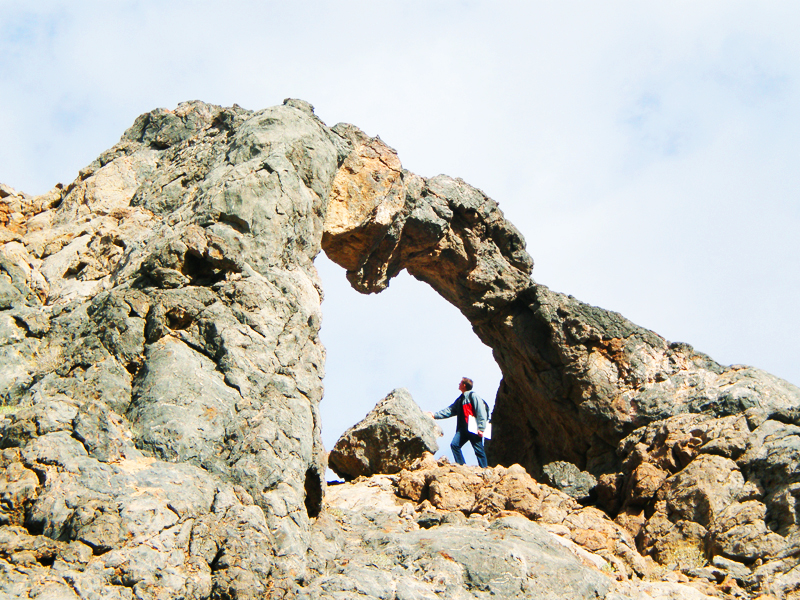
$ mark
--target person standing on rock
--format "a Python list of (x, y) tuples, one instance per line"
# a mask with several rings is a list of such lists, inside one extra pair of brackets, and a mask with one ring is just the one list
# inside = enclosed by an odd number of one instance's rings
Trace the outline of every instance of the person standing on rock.
[[(451, 443), (452, 452), (456, 463), (462, 465), (466, 463), (460, 448), (468, 441), (472, 444), (479, 466), (484, 468), (488, 466), (483, 440), (483, 436), (488, 420), (488, 411), (485, 403), (473, 390), (473, 380), (463, 377), (458, 387), (462, 394), (449, 406), (435, 413), (427, 412), (425, 414), (436, 420), (449, 418), (453, 416), (457, 417), (456, 433)], [(470, 416), (475, 420), (470, 428)]]

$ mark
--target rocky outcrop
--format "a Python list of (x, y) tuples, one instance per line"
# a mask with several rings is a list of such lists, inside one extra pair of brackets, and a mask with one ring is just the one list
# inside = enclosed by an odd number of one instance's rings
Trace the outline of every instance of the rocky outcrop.
[(724, 568), (707, 569), (724, 575), (719, 582), (681, 572), (665, 570), (637, 553), (630, 535), (600, 511), (583, 507), (565, 494), (534, 481), (519, 465), (486, 470), (437, 462), (429, 455), (397, 475), (366, 478), (329, 488), (323, 513), (315, 523), (307, 589), (310, 597), (335, 598), (337, 593), (353, 598), (480, 598), (491, 595), (506, 598), (603, 598), (613, 600), (641, 598), (698, 599), (743, 597), (744, 593)]
[(469, 319), (478, 337), (491, 348), (503, 374), (493, 414), (493, 439), (489, 451), (490, 461), (503, 464), (521, 463), (530, 473), (541, 474), (544, 464), (564, 460), (596, 475), (617, 470), (620, 464), (615, 451), (619, 442), (638, 427), (681, 413), (699, 413), (722, 417), (754, 408), (791, 420), (800, 406), (800, 389), (759, 370), (743, 366), (724, 367), (685, 344), (672, 343), (613, 312), (588, 305), (531, 281), (532, 261), (525, 250), (523, 237), (504, 217), (496, 202), (461, 180), (440, 175), (426, 180), (403, 169), (394, 151), (377, 138), (369, 138), (351, 126), (336, 129), (354, 145), (333, 183), (323, 239), (325, 253), (344, 268), (352, 285), (361, 292), (380, 292), (402, 268), (431, 286)]
[(406, 388), (395, 389), (378, 403), (362, 421), (345, 431), (329, 454), (328, 464), (337, 474), (349, 480), (361, 476), (396, 473), (416, 460), (422, 457), (424, 453), (435, 453), (438, 449), (437, 438), (443, 434), (433, 420), (425, 416)]
[(422, 510), (427, 506), (446, 512), (459, 511), (467, 515), (481, 515), (493, 517), (511, 512), (521, 515), (553, 531), (565, 536), (579, 546), (604, 558), (608, 565), (607, 569), (620, 573), (626, 579), (634, 575), (645, 576), (649, 570), (647, 562), (638, 554), (633, 537), (601, 511), (591, 507), (584, 507), (567, 494), (537, 482), (518, 464), (508, 468), (497, 466), (489, 470), (450, 464), (445, 459), (438, 463), (429, 457), (415, 463), (412, 469), (400, 472), (396, 485), (397, 495), (411, 500), (421, 505)]
[(800, 568), (797, 556), (800, 527), (793, 498), (800, 481), (796, 466), (800, 428), (767, 417), (763, 411), (752, 409), (741, 415), (718, 418), (697, 414), (678, 415), (637, 430), (621, 442), (619, 450), (624, 468), (620, 473), (601, 476), (598, 493), (601, 506), (636, 537), (640, 551), (650, 555), (660, 564), (681, 567), (709, 560), (715, 565), (725, 565), (739, 573), (735, 577), (748, 587), (785, 597), (798, 586), (797, 572)]
[[(0, 184), (0, 588), (9, 597), (149, 598), (342, 597), (481, 597), (489, 594), (558, 597), (696, 597), (769, 593), (788, 597), (800, 588), (797, 524), (800, 389), (754, 368), (722, 366), (687, 345), (671, 343), (615, 314), (535, 284), (522, 236), (505, 218), (495, 202), (465, 182), (442, 175), (426, 179), (405, 171), (393, 150), (348, 124), (327, 128), (304, 101), (288, 100), (284, 105), (255, 112), (194, 102), (145, 114), (72, 183), (34, 198)], [(324, 511), (326, 456), (318, 434), (325, 352), (319, 340), (321, 290), (312, 261), (322, 248), (343, 267), (356, 290), (377, 293), (402, 269), (425, 281), (466, 315), (480, 339), (491, 347), (503, 374), (493, 417), (492, 469), (480, 471), (429, 462), (394, 476), (380, 503), (371, 506), (370, 494)], [(606, 513), (529, 478), (544, 475), (585, 502), (595, 497)], [(394, 469), (380, 457), (368, 457), (369, 472)]]
[(260, 596), (294, 583), (303, 571), (311, 520), (321, 509), (326, 465), (317, 407), (322, 395), (324, 350), (318, 338), (321, 292), (312, 261), (319, 251), (328, 194), (337, 168), (348, 151), (347, 142), (319, 121), (305, 102), (288, 101), (285, 105), (255, 112), (194, 102), (142, 115), (115, 146), (82, 171), (76, 180), (35, 199), (2, 186), (0, 237), (0, 400), (7, 407), (0, 424), (3, 459), (0, 517), (24, 549), (29, 535), (59, 543), (46, 550), (16, 550), (6, 557), (3, 592), (22, 598), (45, 583), (77, 590), (82, 597), (190, 597), (194, 598)]
[[(600, 502), (637, 541), (638, 548), (664, 565), (700, 567), (707, 559), (736, 562), (743, 584), (780, 595), (793, 591), (796, 553), (793, 451), (800, 406), (800, 388), (757, 369), (741, 366), (724, 367), (686, 344), (671, 343), (619, 315), (549, 290), (529, 279), (532, 266), (521, 236), (504, 218), (495, 201), (460, 180), (442, 176), (425, 179), (403, 170), (394, 152), (377, 138), (369, 138), (351, 127), (337, 129), (355, 146), (335, 178), (322, 242), (327, 255), (347, 269), (349, 281), (361, 292), (380, 292), (401, 269), (428, 283), (467, 317), (481, 340), (491, 347), (503, 375), (493, 414), (494, 437), (488, 451), (491, 464), (521, 463), (528, 472), (569, 489), (571, 481), (553, 471), (589, 472), (574, 493), (585, 499), (593, 487), (592, 475), (601, 480), (596, 489)], [(475, 484), (459, 483), (460, 502), (473, 502)]]

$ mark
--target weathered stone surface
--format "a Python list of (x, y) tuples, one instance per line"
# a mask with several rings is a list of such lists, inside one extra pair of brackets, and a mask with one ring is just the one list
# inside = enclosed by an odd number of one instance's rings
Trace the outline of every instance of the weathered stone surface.
[[(325, 566), (331, 575), (311, 579), (306, 598), (440, 598), (476, 598), (485, 596), (539, 598), (602, 598), (614, 583), (598, 570), (587, 566), (543, 529), (518, 516), (502, 517), (490, 523), (474, 519), (459, 525), (446, 523), (433, 529), (416, 529), (414, 521), (405, 521), (400, 517), (382, 518), (371, 513), (367, 518), (381, 522), (381, 529), (377, 532), (361, 514), (339, 511), (340, 516), (325, 523), (318, 522), (319, 536), (325, 543), (327, 552), (318, 558), (320, 571)], [(315, 550), (322, 545), (314, 543)]]
[[(321, 509), (326, 464), (317, 409), (321, 396), (325, 354), (318, 337), (321, 292), (312, 260), (318, 255), (330, 186), (349, 143), (320, 122), (306, 103), (294, 102), (256, 112), (192, 102), (142, 115), (116, 145), (83, 170), (75, 181), (34, 199), (4, 186), (0, 215), (0, 403), (14, 406), (0, 421), (0, 439), (6, 453), (0, 478), (0, 522), (54, 539), (79, 541), (94, 551), (92, 578), (69, 575), (71, 592), (88, 597), (115, 597), (105, 586), (121, 586), (121, 597), (178, 596), (189, 598), (263, 596), (302, 575), (311, 517)], [(54, 565), (45, 565), (19, 589), (30, 590), (49, 578)]]
[(701, 569), (707, 559), (720, 564), (743, 565), (747, 573), (739, 568), (729, 574), (754, 592), (784, 593), (791, 576), (786, 574), (794, 568), (785, 558), (796, 553), (799, 547), (792, 492), (798, 486), (793, 453), (797, 432), (797, 426), (767, 418), (761, 410), (720, 418), (699, 414), (677, 415), (638, 429), (619, 444), (623, 471), (613, 476), (602, 476), (598, 497), (605, 509), (617, 514), (615, 521), (636, 536), (638, 549), (665, 565), (681, 568), (690, 572)]
[(438, 449), (437, 438), (441, 436), (441, 430), (433, 421), (425, 416), (406, 389), (400, 388), (393, 391), (377, 404), (362, 421), (345, 431), (329, 454), (329, 466), (341, 476), (348, 479), (382, 473), (390, 474), (398, 472), (423, 456), (424, 452), (435, 453)]
[[(38, 588), (43, 580), (72, 583), (76, 580), (89, 597), (132, 597), (150, 597), (153, 593), (171, 597), (206, 598), (214, 588), (220, 590), (236, 587), (246, 593), (269, 589), (270, 565), (276, 562), (262, 508), (242, 505), (232, 488), (189, 465), (159, 462), (150, 458), (120, 459), (107, 464), (89, 456), (84, 447), (61, 430), (38, 437), (22, 451), (22, 468), (41, 474), (44, 483), (27, 496), (25, 527), (42, 535), (31, 536), (14, 526), (0, 527), (0, 552), (7, 552), (9, 562), (16, 562), (20, 544), (29, 549), (38, 565), (52, 565), (52, 573), (29, 573), (29, 577), (5, 580), (6, 592), (12, 589), (20, 598)], [(12, 536), (21, 541), (12, 543), (3, 537)]]
[[(457, 473), (479, 477), (477, 468), (434, 463), (429, 456), (414, 465), (419, 468), (391, 476), (378, 476), (338, 485), (326, 497), (326, 506), (313, 528), (308, 576), (300, 598), (481, 598), (485, 597), (642, 599), (649, 598), (699, 599), (732, 598), (722, 587), (702, 577), (692, 579), (680, 573), (651, 570), (669, 581), (644, 581), (636, 577), (629, 579), (626, 564), (602, 543), (589, 550), (590, 543), (608, 535), (613, 530), (598, 525), (607, 518), (598, 511), (580, 510), (577, 502), (560, 492), (535, 483), (520, 466), (493, 469), (483, 484), (484, 489), (499, 489), (518, 497), (537, 493), (546, 499), (538, 505), (551, 504), (554, 495), (578, 510), (568, 511), (560, 523), (547, 522), (536, 516), (527, 518), (514, 509), (466, 515), (459, 509), (452, 511), (438, 509), (428, 499), (399, 505), (389, 500), (392, 487), (402, 496), (402, 483), (416, 475), (446, 481)], [(644, 566), (647, 561), (626, 545), (629, 553)]]
[(604, 557), (609, 570), (612, 566), (627, 577), (635, 573), (643, 575), (649, 571), (644, 559), (637, 553), (633, 537), (624, 529), (610, 520), (606, 514), (596, 509), (581, 506), (575, 499), (562, 492), (536, 482), (518, 464), (506, 469), (500, 466), (485, 471), (475, 467), (454, 465), (444, 462), (432, 465), (429, 461), (421, 460), (410, 470), (401, 470), (396, 483), (397, 494), (423, 506), (429, 505), (436, 510), (494, 517), (512, 512), (519, 514), (565, 536), (579, 547)]
[[(331, 258), (347, 269), (349, 281), (362, 292), (380, 291), (401, 268), (429, 284), (472, 322), (474, 331), (493, 351), (503, 374), (492, 420), (496, 434), (489, 451), (489, 461), (508, 465), (518, 461), (529, 473), (546, 477), (544, 466), (563, 460), (600, 477), (596, 497), (638, 541), (638, 549), (664, 563), (683, 568), (696, 567), (715, 554), (740, 561), (779, 560), (797, 526), (795, 499), (800, 493), (795, 454), (800, 412), (800, 389), (759, 370), (742, 366), (724, 367), (685, 344), (669, 342), (614, 313), (590, 306), (530, 281), (531, 262), (520, 234), (507, 223), (494, 202), (462, 181), (441, 177), (426, 180), (403, 170), (393, 149), (351, 127), (338, 129), (355, 146), (334, 180), (322, 246)], [(478, 502), (478, 484), (463, 476), (432, 482), (418, 474), (408, 474), (398, 484), (406, 497), (465, 506), (473, 501), (498, 508), (506, 502), (504, 495), (484, 492)]]
[[(8, 407), (0, 416), (0, 591), (11, 597), (107, 598), (384, 597), (408, 598), (509, 596), (546, 597), (701, 597), (723, 594), (767, 593), (785, 597), (799, 589), (800, 389), (750, 366), (724, 367), (685, 344), (671, 343), (612, 312), (593, 307), (530, 281), (532, 265), (521, 236), (489, 197), (460, 180), (441, 175), (427, 180), (404, 170), (393, 149), (349, 125), (327, 128), (304, 101), (288, 100), (284, 105), (255, 112), (194, 102), (146, 114), (71, 183), (34, 198), (0, 184), (0, 404)], [(429, 455), (390, 481), (408, 502), (390, 503), (386, 485), (368, 486), (350, 499), (365, 514), (327, 515), (322, 511), (326, 458), (319, 437), (324, 351), (318, 338), (321, 292), (312, 261), (321, 248), (348, 270), (348, 279), (360, 292), (379, 292), (403, 268), (430, 285), (469, 319), (478, 337), (492, 348), (503, 374), (493, 418), (492, 464), (517, 465), (481, 471), (436, 464)], [(616, 520), (532, 479), (557, 460), (598, 477), (597, 500)], [(365, 503), (376, 486), (392, 511), (370, 512)], [(646, 575), (666, 581), (613, 583), (598, 567), (621, 578)], [(431, 543), (419, 524), (432, 528), (455, 552)], [(347, 507), (345, 487), (333, 494)], [(651, 560), (684, 573), (667, 573)], [(721, 560), (744, 565), (721, 569)]]
[(589, 500), (591, 494), (597, 484), (597, 479), (592, 475), (584, 471), (580, 471), (574, 464), (561, 461), (557, 461), (548, 464), (543, 467), (543, 482), (551, 486), (564, 492), (574, 498), (580, 501), (584, 501)]

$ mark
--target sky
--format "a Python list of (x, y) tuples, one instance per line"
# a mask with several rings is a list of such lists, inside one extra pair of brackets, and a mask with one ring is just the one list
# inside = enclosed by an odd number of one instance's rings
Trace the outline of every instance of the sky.
[[(405, 168), (425, 177), (443, 173), (466, 180), (497, 201), (508, 219), (522, 231), (534, 263), (533, 280), (592, 304), (616, 311), (672, 341), (686, 342), (723, 364), (751, 364), (800, 385), (800, 35), (800, 3), (793, 1), (548, 2), (460, 1), (207, 1), (23, 2), (0, 0), (0, 182), (29, 193), (43, 193), (59, 182), (68, 183), (101, 152), (115, 143), (140, 113), (194, 99), (257, 110), (293, 97), (308, 100), (325, 123), (350, 122), (396, 148)], [(342, 270), (322, 255), (316, 260), (325, 291), (321, 337), (328, 353), (322, 414), (324, 443), (328, 448), (392, 389), (405, 386), (424, 410), (436, 410), (454, 401), (461, 376), (473, 377), (477, 392), (492, 405), (501, 376), (488, 348), (479, 342), (464, 317), (426, 286), (403, 273), (379, 296), (362, 296), (350, 289)], [(445, 424), (444, 447), (455, 429), (452, 419)]]

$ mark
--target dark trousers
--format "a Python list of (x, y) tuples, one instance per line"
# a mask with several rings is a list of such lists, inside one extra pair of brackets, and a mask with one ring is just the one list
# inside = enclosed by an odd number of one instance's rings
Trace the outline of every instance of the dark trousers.
[(461, 449), (462, 446), (468, 441), (472, 444), (479, 466), (484, 468), (488, 466), (487, 460), (484, 448), (482, 437), (476, 434), (473, 434), (467, 431), (461, 431), (457, 430), (451, 443), (451, 447), (456, 464), (464, 465), (465, 461)]

